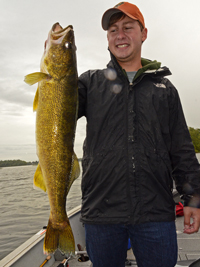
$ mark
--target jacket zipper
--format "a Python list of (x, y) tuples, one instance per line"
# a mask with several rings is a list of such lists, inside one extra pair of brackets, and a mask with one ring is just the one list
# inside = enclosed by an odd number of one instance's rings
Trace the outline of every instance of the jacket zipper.
[(131, 194), (130, 186), (131, 188), (130, 179), (131, 179), (130, 174), (130, 169), (134, 168), (133, 167), (132, 163), (132, 159), (133, 155), (131, 155), (131, 160), (130, 157), (130, 148), (129, 143), (132, 142), (133, 142), (133, 135), (130, 135), (129, 130), (129, 118), (131, 110), (130, 112), (129, 108), (129, 94), (132, 93), (133, 89), (133, 83), (129, 83), (128, 91), (127, 89), (126, 92), (126, 136), (126, 151), (127, 165), (126, 184), (127, 198), (128, 212), (127, 217), (128, 215), (128, 222), (131, 223), (131, 220), (133, 208)]

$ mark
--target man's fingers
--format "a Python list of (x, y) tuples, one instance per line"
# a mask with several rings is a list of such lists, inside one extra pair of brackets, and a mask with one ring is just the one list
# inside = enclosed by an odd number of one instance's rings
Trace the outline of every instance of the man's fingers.
[[(192, 234), (193, 233), (198, 232), (200, 224), (200, 209), (189, 207), (185, 207), (184, 210), (184, 230), (183, 232), (188, 234)], [(194, 220), (193, 221), (192, 224), (190, 223), (190, 219)]]
[(198, 231), (197, 228), (194, 227), (194, 224), (190, 224), (192, 225), (185, 225), (184, 227), (184, 231), (182, 232), (189, 234), (190, 234), (194, 233)]
[(190, 227), (190, 219), (192, 215), (192, 213), (191, 208), (187, 207), (184, 207), (184, 227), (187, 229), (191, 228)]

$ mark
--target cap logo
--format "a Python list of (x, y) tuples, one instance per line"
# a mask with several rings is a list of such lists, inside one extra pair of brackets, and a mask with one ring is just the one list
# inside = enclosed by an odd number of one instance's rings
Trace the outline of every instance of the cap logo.
[(126, 2), (122, 2), (118, 3), (118, 4), (113, 7), (116, 8), (121, 5), (125, 3)]

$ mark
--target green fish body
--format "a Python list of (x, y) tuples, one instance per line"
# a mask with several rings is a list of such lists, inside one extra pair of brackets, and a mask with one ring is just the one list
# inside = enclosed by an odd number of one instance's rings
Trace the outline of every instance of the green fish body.
[(66, 198), (73, 181), (79, 176), (80, 172), (78, 160), (73, 150), (77, 118), (78, 98), (78, 79), (76, 63), (76, 51), (73, 28), (69, 26), (64, 29), (56, 22), (49, 33), (48, 38), (45, 44), (45, 50), (41, 62), (41, 72), (30, 74), (25, 77), (25, 82), (31, 85), (38, 82), (38, 87), (33, 104), (33, 108), (36, 112), (36, 136), (37, 154), (39, 158), (39, 163), (34, 178), (34, 184), (45, 191), (47, 191), (50, 205), (50, 215), (44, 242), (44, 254), (53, 253), (58, 247), (65, 254), (75, 253), (75, 244), (73, 235), (66, 211)]

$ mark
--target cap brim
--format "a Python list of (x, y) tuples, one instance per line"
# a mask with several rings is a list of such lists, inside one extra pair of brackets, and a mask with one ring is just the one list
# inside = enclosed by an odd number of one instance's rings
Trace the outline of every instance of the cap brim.
[(113, 8), (109, 9), (103, 14), (102, 19), (102, 27), (104, 30), (108, 30), (108, 27), (111, 16), (114, 14), (122, 12), (123, 13), (122, 11), (116, 8)]
[(125, 11), (123, 11), (117, 8), (110, 8), (112, 9), (108, 9), (103, 15), (102, 20), (102, 27), (104, 30), (108, 30), (108, 28), (111, 16), (114, 14), (122, 12), (123, 13), (129, 17), (133, 19), (138, 20), (138, 19), (127, 12)]

